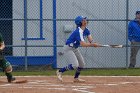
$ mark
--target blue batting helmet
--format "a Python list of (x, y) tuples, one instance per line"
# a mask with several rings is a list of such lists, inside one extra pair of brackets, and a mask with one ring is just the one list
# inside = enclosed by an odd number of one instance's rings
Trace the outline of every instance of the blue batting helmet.
[(75, 24), (78, 26), (80, 26), (82, 22), (82, 20), (87, 18), (88, 17), (78, 16), (75, 18)]

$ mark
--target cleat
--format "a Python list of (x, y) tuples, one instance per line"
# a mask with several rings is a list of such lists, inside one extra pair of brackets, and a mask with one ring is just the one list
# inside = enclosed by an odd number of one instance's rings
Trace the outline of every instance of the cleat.
[(7, 78), (8, 82), (10, 83), (15, 80), (17, 79), (14, 77), (10, 78)]
[(129, 68), (134, 68), (136, 66), (131, 64), (130, 63)]
[(86, 81), (82, 79), (75, 78), (73, 82), (76, 83), (84, 83)]
[(63, 82), (62, 77), (62, 73), (61, 71), (60, 73), (58, 69), (56, 72), (58, 80), (62, 82)]

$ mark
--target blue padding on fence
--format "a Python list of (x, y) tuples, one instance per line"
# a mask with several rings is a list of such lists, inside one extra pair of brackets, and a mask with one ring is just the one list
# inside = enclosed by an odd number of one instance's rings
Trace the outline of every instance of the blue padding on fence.
[[(45, 65), (52, 64), (53, 68), (55, 66), (53, 56), (37, 56), (33, 57), (29, 56), (27, 58), (28, 63), (27, 61), (28, 66), (29, 65)], [(9, 56), (4, 57), (13, 65), (25, 65), (25, 57), (21, 56), (23, 57), (19, 56), (17, 57)]]

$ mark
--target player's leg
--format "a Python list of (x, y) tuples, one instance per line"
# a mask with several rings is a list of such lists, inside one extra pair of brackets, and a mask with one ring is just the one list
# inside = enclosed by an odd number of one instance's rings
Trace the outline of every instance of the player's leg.
[(5, 73), (5, 74), (7, 77), (8, 82), (10, 83), (15, 80), (15, 77), (13, 77), (12, 72), (12, 66), (11, 65), (7, 60), (3, 59), (2, 61), (3, 65), (3, 67), (2, 67)]
[(62, 73), (64, 73), (64, 72), (69, 70), (73, 70), (79, 65), (78, 62), (77, 57), (76, 57), (74, 52), (73, 51), (74, 49), (70, 47), (65, 46), (64, 48), (66, 49), (64, 49), (65, 51), (64, 55), (65, 54), (64, 56), (68, 59), (66, 60), (70, 63), (68, 65), (58, 70), (57, 70), (56, 74), (57, 72), (58, 79), (62, 81)]
[(79, 65), (76, 57), (73, 51), (69, 51), (64, 55), (67, 56), (67, 61), (71, 64), (69, 64), (61, 69), (59, 71), (63, 73), (64, 72), (69, 70), (73, 70)]
[(70, 70), (75, 70), (73, 69), (78, 68), (76, 67), (80, 65), (79, 64), (77, 58), (75, 54), (76, 49), (68, 46), (64, 46), (64, 55), (68, 62), (69, 63), (68, 66), (66, 66), (59, 70), (59, 71), (63, 73), (64, 72)]
[[(140, 47), (135, 47), (131, 47), (131, 51), (130, 62), (129, 68), (131, 68), (135, 67), (136, 63), (136, 56), (140, 48)], [(132, 46), (139, 45), (140, 43), (138, 42), (131, 42), (131, 44)]]
[(85, 64), (84, 59), (82, 55), (78, 49), (76, 49), (75, 52), (75, 54), (78, 60), (79, 65), (76, 69), (75, 75), (74, 78), (74, 82), (85, 82), (85, 80), (79, 79), (79, 77), (80, 73), (83, 68)]
[(76, 57), (74, 53), (72, 52), (74, 51), (68, 51), (67, 54), (64, 55), (68, 55), (67, 58), (68, 56), (67, 60), (71, 63), (66, 66), (58, 70), (57, 71), (57, 75), (59, 80), (62, 81), (62, 73), (64, 73), (64, 72), (69, 70), (73, 70), (78, 66), (78, 62)]

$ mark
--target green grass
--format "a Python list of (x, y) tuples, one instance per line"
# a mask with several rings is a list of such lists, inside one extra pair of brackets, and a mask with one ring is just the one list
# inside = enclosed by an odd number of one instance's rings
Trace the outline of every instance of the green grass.
[[(140, 76), (140, 68), (136, 68), (138, 69), (84, 69), (82, 72), (81, 70), (81, 75), (88, 76)], [(57, 74), (55, 74), (56, 70), (57, 69), (52, 69), (54, 70), (39, 71), (26, 71), (18, 72), (20, 71), (16, 72), (13, 72), (13, 75), (18, 76), (36, 76), (40, 75), (45, 76), (53, 76)], [(75, 71), (68, 71), (63, 74), (65, 75), (74, 75)]]

